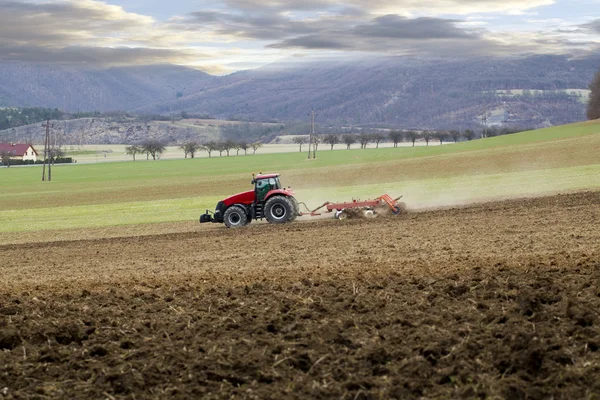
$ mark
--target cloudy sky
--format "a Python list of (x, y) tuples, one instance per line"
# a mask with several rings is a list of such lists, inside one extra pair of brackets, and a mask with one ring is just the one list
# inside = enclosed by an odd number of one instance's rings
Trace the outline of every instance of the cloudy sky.
[(0, 0), (0, 59), (41, 62), (98, 63), (110, 65), (173, 63), (197, 67), (212, 73), (223, 74), (243, 69), (254, 68), (280, 60), (298, 60), (308, 57), (362, 57), (380, 55), (401, 55), (431, 57), (467, 57), (487, 55), (566, 54), (577, 56), (600, 52), (600, 0), (304, 0), (179, 0), (159, 1), (137, 0)]

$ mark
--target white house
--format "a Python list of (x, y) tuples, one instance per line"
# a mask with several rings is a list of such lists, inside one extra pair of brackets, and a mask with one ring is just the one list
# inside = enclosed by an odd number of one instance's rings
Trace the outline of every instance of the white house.
[(1, 143), (0, 143), (0, 152), (7, 152), (12, 154), (12, 159), (27, 161), (37, 161), (38, 154), (32, 145), (28, 144)]

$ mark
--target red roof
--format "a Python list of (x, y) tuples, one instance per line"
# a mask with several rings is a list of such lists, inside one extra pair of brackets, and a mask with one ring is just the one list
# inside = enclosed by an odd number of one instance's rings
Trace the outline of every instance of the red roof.
[(18, 144), (4, 143), (0, 143), (0, 152), (3, 151), (7, 151), (11, 153), (15, 156), (24, 156), (30, 147), (31, 147), (36, 154), (38, 153), (35, 150), (32, 145), (26, 144)]

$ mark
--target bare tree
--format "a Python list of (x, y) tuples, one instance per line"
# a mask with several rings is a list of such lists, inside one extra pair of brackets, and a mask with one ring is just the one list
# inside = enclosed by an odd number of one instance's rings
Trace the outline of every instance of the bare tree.
[(264, 144), (259, 141), (252, 143), (251, 146), (253, 150), (253, 154), (256, 154), (256, 151), (263, 146), (263, 145)]
[(342, 142), (347, 146), (347, 150), (349, 150), (350, 149), (352, 144), (356, 143), (357, 140), (355, 135), (351, 134), (346, 134), (342, 136)]
[(296, 136), (295, 138), (294, 136), (293, 142), (294, 144), (298, 144), (299, 146), (299, 152), (302, 152), (302, 146), (308, 142), (307, 138), (304, 136)]
[(195, 154), (201, 149), (201, 145), (197, 142), (193, 141), (188, 143), (188, 150), (192, 159), (195, 158)]
[(133, 161), (136, 161), (136, 155), (139, 154), (143, 153), (143, 149), (139, 146), (137, 145), (133, 145), (131, 146), (127, 146), (125, 149), (125, 154), (133, 156)]
[(185, 143), (178, 147), (183, 150), (185, 155), (185, 159), (186, 157), (187, 159), (188, 153), (192, 159), (195, 158), (195, 155), (201, 147), (199, 143), (195, 141), (191, 141)]
[(240, 149), (244, 150), (245, 155), (247, 155), (247, 150), (248, 150), (250, 146), (249, 143), (245, 141), (242, 141), (239, 143)]
[(236, 156), (239, 156), (239, 153), (241, 149), (239, 142), (233, 142), (233, 149), (236, 150)]
[(186, 145), (187, 144), (183, 144), (179, 146), (179, 150), (180, 149), (184, 151), (184, 158), (186, 158), (187, 160), (188, 154), (189, 153)]
[(213, 141), (208, 141), (210, 142), (206, 142), (201, 148), (207, 152), (210, 159), (213, 151), (218, 150), (218, 143), (217, 143)]
[(164, 152), (166, 148), (164, 144), (160, 141), (151, 139), (146, 141), (142, 142), (141, 146), (144, 152), (145, 153), (153, 157), (153, 160), (155, 160), (161, 156)]
[(0, 159), (2, 162), (7, 168), (11, 166), (11, 162), (13, 154), (9, 151), (5, 150), (1, 150), (3, 151), (0, 151)]
[(427, 147), (432, 138), (432, 133), (427, 131), (426, 131), (422, 133), (422, 136), (426, 143), (426, 145)]
[(360, 133), (362, 134), (358, 135), (358, 142), (360, 143), (361, 147), (361, 149), (366, 149), (369, 143), (371, 142), (372, 138), (371, 134), (365, 133)]
[(388, 135), (388, 136), (393, 143), (395, 148), (398, 147), (398, 143), (402, 142), (404, 137), (404, 136), (403, 132), (399, 131), (390, 131)]
[(215, 146), (215, 150), (219, 152), (219, 156), (222, 157), (225, 150), (225, 143), (223, 142), (217, 142)]
[(48, 151), (49, 163), (54, 164), (58, 158), (64, 157), (65, 153), (62, 148), (66, 142), (64, 132), (61, 128), (57, 130), (52, 130), (49, 139), (49, 146)]
[(371, 139), (376, 143), (376, 148), (380, 147), (379, 146), (379, 143), (385, 140), (386, 138), (386, 136), (384, 134), (380, 133), (376, 132), (378, 133), (374, 133), (371, 135)]
[(323, 139), (324, 143), (326, 143), (330, 145), (330, 149), (333, 150), (334, 146), (340, 142), (339, 136), (335, 134), (326, 134), (328, 135), (324, 135)]
[(236, 144), (235, 142), (231, 140), (226, 140), (228, 141), (223, 142), (223, 147), (228, 157), (230, 156), (230, 152), (232, 149), (236, 149)]
[(469, 141), (470, 141), (474, 139), (476, 135), (474, 131), (470, 129), (467, 129), (464, 133), (464, 137)]
[(458, 130), (451, 130), (449, 133), (449, 135), (456, 144), (460, 139), (462, 135), (461, 134)]
[(432, 137), (440, 141), (440, 145), (442, 145), (444, 140), (446, 139), (447, 135), (445, 132), (441, 131), (437, 131), (432, 133)]
[(53, 166), (57, 159), (63, 158), (65, 156), (65, 152), (59, 147), (51, 147), (48, 153), (50, 162), (51, 162)]
[(412, 145), (414, 148), (415, 144), (415, 143), (419, 136), (418, 132), (414, 131), (408, 131), (406, 134), (406, 138), (410, 141), (412, 142)]

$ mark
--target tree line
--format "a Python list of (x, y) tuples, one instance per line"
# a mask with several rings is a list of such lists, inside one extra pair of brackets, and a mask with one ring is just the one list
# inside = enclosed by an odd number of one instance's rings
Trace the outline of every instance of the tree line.
[[(441, 145), (445, 142), (457, 142), (463, 140), (470, 141), (476, 139), (504, 135), (523, 131), (522, 129), (500, 128), (493, 127), (484, 130), (479, 134), (469, 129), (462, 132), (457, 130), (445, 131), (404, 131), (394, 130), (386, 133), (380, 132), (370, 132), (338, 134), (333, 133), (312, 135), (312, 144), (316, 151), (320, 145), (327, 145), (332, 151), (335, 145), (341, 144), (346, 146), (346, 149), (351, 149), (353, 145), (358, 144), (362, 150), (373, 144), (377, 149), (381, 143), (392, 142), (396, 148), (401, 142), (410, 142), (414, 148), (416, 141), (424, 141), (428, 147), (430, 142), (437, 142)], [(207, 152), (209, 158), (218, 152), (220, 156), (231, 156), (234, 151), (236, 156), (243, 152), (246, 156), (250, 150), (254, 155), (263, 145), (262, 141), (226, 140), (220, 141), (209, 141), (202, 143), (198, 141), (189, 141), (181, 143), (178, 147), (184, 154), (185, 158), (195, 158), (196, 154), (201, 151)], [(138, 155), (145, 155), (147, 159), (159, 160), (166, 149), (166, 144), (158, 140), (147, 140), (140, 143), (126, 147), (126, 154), (132, 156), (134, 161)], [(299, 145), (299, 151), (302, 152), (303, 147), (309, 143), (309, 135), (294, 137), (293, 143)]]
[(32, 124), (48, 120), (57, 120), (64, 117), (65, 113), (56, 109), (33, 107), (35, 108), (0, 108), (0, 130), (4, 130), (26, 125)]
[[(357, 134), (352, 133), (342, 134), (336, 134), (332, 133), (320, 135), (314, 135), (311, 144), (318, 149), (320, 144), (328, 145), (332, 151), (335, 145), (342, 144), (346, 146), (346, 149), (350, 149), (353, 145), (358, 144), (361, 149), (366, 149), (369, 145), (374, 144), (377, 149), (381, 143), (390, 142), (396, 147), (402, 142), (410, 142), (414, 148), (416, 141), (424, 141), (428, 147), (430, 142), (439, 142), (441, 146), (445, 142), (457, 142), (463, 140), (470, 141), (479, 138), (485, 138), (515, 133), (523, 131), (522, 129), (500, 128), (493, 127), (484, 130), (478, 134), (473, 130), (468, 129), (463, 132), (457, 130), (443, 131), (418, 131), (414, 130), (406, 131), (392, 130), (387, 133), (379, 132), (369, 133), (365, 132)], [(302, 147), (308, 144), (310, 139), (306, 136), (297, 136), (292, 141), (299, 146), (299, 151), (302, 152)]]
[[(263, 146), (263, 143), (259, 141), (253, 142), (226, 140), (224, 141), (210, 141), (203, 143), (196, 141), (189, 141), (181, 144), (177, 147), (184, 152), (185, 158), (194, 158), (199, 151), (206, 151), (209, 157), (218, 152), (220, 156), (230, 156), (234, 150), (238, 156), (242, 150), (246, 156), (252, 150), (252, 154), (256, 154), (257, 150)], [(125, 150), (126, 154), (132, 156), (135, 162), (137, 155), (146, 155), (146, 159), (158, 160), (166, 150), (166, 144), (158, 140), (147, 140), (135, 145), (127, 146)]]

